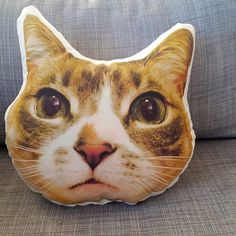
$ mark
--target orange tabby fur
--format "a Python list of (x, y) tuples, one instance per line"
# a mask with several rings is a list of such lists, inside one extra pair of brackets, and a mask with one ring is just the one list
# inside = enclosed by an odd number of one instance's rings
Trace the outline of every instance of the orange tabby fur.
[[(152, 192), (161, 192), (169, 186), (183, 170), (188, 162), (193, 149), (192, 127), (183, 101), (183, 97), (189, 65), (191, 61), (193, 49), (193, 37), (191, 32), (186, 29), (179, 29), (171, 34), (146, 57), (141, 60), (127, 62), (113, 63), (109, 65), (102, 64), (96, 65), (88, 61), (76, 58), (65, 50), (64, 46), (44, 24), (35, 16), (27, 16), (24, 22), (24, 33), (28, 73), (26, 85), (20, 95), (10, 108), (6, 119), (7, 133), (6, 141), (14, 164), (19, 173), (27, 184), (35, 190), (40, 192), (48, 199), (65, 204), (75, 204), (90, 201), (98, 201), (102, 199), (121, 200), (132, 203), (142, 200)], [(38, 164), (44, 154), (43, 147), (65, 132), (73, 125), (77, 124), (84, 117), (90, 117), (98, 112), (98, 102), (106, 85), (112, 90), (112, 104), (113, 112), (118, 118), (131, 142), (141, 150), (143, 154), (138, 155), (127, 149), (123, 148), (121, 144), (113, 143), (121, 153), (115, 158), (119, 161), (117, 168), (120, 182), (111, 188), (107, 185), (112, 184), (107, 180), (104, 190), (100, 190), (96, 193), (89, 189), (85, 194), (72, 192), (62, 186), (57, 186), (52, 180), (45, 178), (38, 168)], [(137, 121), (130, 118), (127, 104), (131, 104), (138, 96), (149, 91), (153, 91), (162, 95), (165, 99), (167, 110), (166, 118), (161, 124), (142, 127)], [(69, 116), (59, 117), (57, 121), (44, 120), (35, 114), (36, 95), (42, 88), (53, 88), (67, 98), (71, 104)], [(95, 145), (104, 141), (112, 142), (112, 140), (105, 140), (97, 134), (93, 124), (85, 124), (77, 135), (77, 142), (89, 143)], [(54, 165), (58, 168), (58, 178), (67, 179), (66, 173), (61, 174), (59, 170), (64, 168), (70, 162), (70, 158), (64, 158), (65, 154), (69, 156), (70, 150), (64, 147), (62, 142), (61, 147), (56, 149), (52, 156)], [(116, 170), (107, 167), (104, 171), (104, 180), (98, 169), (100, 181), (104, 182), (110, 172), (113, 177)], [(121, 185), (126, 186), (121, 191)], [(109, 163), (109, 157), (105, 162)], [(133, 194), (128, 194), (129, 190)]]

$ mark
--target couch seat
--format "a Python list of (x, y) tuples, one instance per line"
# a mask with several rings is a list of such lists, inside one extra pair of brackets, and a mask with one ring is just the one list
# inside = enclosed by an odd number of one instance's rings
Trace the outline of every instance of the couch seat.
[(93, 205), (72, 208), (56, 205), (46, 200), (39, 194), (32, 192), (22, 181), (15, 170), (8, 155), (5, 147), (0, 148), (0, 235), (87, 235), (107, 235), (111, 236), (116, 235), (182, 235), (236, 235), (236, 139), (229, 139), (227, 140), (207, 140), (197, 141), (193, 158), (188, 168), (173, 187), (160, 196), (150, 198), (147, 200), (134, 206), (130, 206), (123, 203), (111, 203), (103, 206)]

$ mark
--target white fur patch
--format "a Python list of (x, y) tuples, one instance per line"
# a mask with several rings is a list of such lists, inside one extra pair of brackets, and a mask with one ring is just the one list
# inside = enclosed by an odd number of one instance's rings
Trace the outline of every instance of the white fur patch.
[(121, 103), (120, 114), (124, 117), (128, 112), (131, 104), (135, 97), (136, 93), (134, 90), (130, 92), (129, 93), (129, 94), (123, 98), (122, 102)]
[(107, 86), (105, 86), (102, 92), (102, 95), (98, 105), (98, 112), (94, 115), (89, 118), (88, 123), (93, 125), (98, 136), (99, 137), (104, 140), (115, 144), (119, 144), (125, 146), (128, 150), (137, 154), (141, 153), (139, 148), (134, 145), (130, 140), (123, 126), (122, 125), (120, 120), (115, 114), (112, 107), (113, 105), (111, 93), (111, 88)]
[(79, 107), (79, 102), (78, 97), (73, 94), (70, 92), (69, 94), (68, 92), (67, 99), (68, 97), (70, 101), (70, 105), (71, 113), (74, 114), (78, 113)]
[(106, 142), (109, 142), (115, 144), (122, 145), (128, 149), (128, 150), (137, 154), (141, 153), (140, 149), (133, 144), (129, 138), (127, 134), (118, 117), (114, 113), (112, 107), (113, 101), (112, 103), (111, 90), (108, 86), (104, 86), (101, 97), (98, 103), (98, 112), (91, 116), (82, 117), (77, 123), (73, 125), (63, 134), (54, 140), (52, 145), (58, 147), (62, 145), (66, 146), (70, 146), (72, 148), (78, 139), (80, 132), (85, 125), (90, 124), (93, 126), (98, 137)]
[[(87, 117), (83, 117), (75, 124), (69, 128), (66, 132), (50, 142), (49, 145), (45, 146), (43, 149), (44, 156), (40, 157), (39, 167), (38, 167), (41, 174), (46, 178), (59, 186), (67, 188), (75, 184), (84, 182), (91, 177), (91, 170), (89, 166), (79, 154), (74, 149), (74, 144), (78, 141), (81, 131), (86, 124), (91, 124), (99, 138), (112, 144), (119, 145), (133, 153), (139, 155), (143, 152), (131, 142), (118, 117), (114, 113), (112, 107), (113, 103), (112, 100), (110, 87), (106, 86), (103, 89), (102, 94), (98, 103), (98, 111), (93, 116)], [(98, 169), (99, 173), (95, 172), (98, 179), (103, 180), (103, 175), (99, 174), (102, 169), (104, 173), (110, 173), (110, 177), (119, 182), (118, 176), (122, 177), (123, 170), (120, 165), (120, 156), (115, 152), (105, 165), (108, 169), (104, 169), (104, 165)], [(109, 172), (111, 163), (116, 163), (116, 168), (119, 173), (113, 173)], [(60, 156), (56, 151), (62, 149), (67, 153)], [(59, 164), (55, 163), (59, 160)]]

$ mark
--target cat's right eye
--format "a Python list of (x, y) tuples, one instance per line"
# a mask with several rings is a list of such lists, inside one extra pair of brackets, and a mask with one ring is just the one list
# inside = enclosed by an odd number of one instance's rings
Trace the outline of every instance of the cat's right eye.
[(69, 111), (69, 103), (68, 101), (62, 94), (55, 90), (46, 88), (39, 91), (37, 95), (37, 99), (36, 110), (37, 115), (41, 118), (47, 119), (51, 119), (56, 118), (60, 116), (66, 115)]

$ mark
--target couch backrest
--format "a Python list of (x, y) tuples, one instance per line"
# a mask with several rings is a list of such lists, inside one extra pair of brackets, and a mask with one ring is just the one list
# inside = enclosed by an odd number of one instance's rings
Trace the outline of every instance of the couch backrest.
[(33, 3), (42, 13), (65, 37), (75, 48), (88, 57), (99, 59), (123, 58), (131, 55), (146, 47), (162, 33), (177, 23), (192, 23), (196, 29), (196, 50), (188, 96), (194, 128), (198, 138), (235, 137), (236, 133), (236, 1), (203, 0), (148, 0), (127, 0), (123, 1), (117, 0), (110, 1), (104, 0), (95, 1), (91, 0), (76, 0), (66, 1), (62, 0), (48, 1), (22, 1), (10, 0), (2, 1), (0, 11), (0, 97), (0, 143), (4, 143), (4, 114), (7, 107), (13, 100), (17, 94), (22, 84), (22, 74), (21, 61), (16, 28), (16, 21), (23, 7)]

